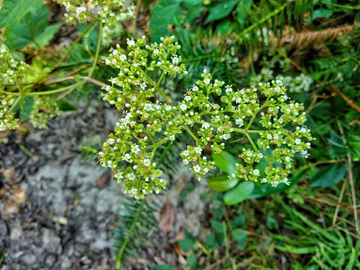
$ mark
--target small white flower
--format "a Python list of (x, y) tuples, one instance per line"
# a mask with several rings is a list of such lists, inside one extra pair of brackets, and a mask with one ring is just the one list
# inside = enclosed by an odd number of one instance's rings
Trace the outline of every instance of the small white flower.
[(291, 160), (291, 159), (288, 155), (286, 158), (285, 156), (285, 161), (290, 162)]
[(145, 159), (144, 162), (143, 162), (146, 167), (150, 166), (151, 162), (150, 159)]
[(208, 168), (204, 168), (204, 172), (207, 173), (208, 173), (209, 169)]
[(257, 156), (259, 157), (257, 158), (262, 158), (263, 156), (262, 152), (261, 154), (260, 152)]
[(194, 150), (197, 154), (201, 154), (202, 150), (200, 147), (195, 147)]
[(184, 111), (188, 108), (187, 107), (185, 104), (181, 104), (183, 105), (180, 105), (180, 109), (183, 111)]
[(191, 89), (195, 92), (199, 90), (200, 89), (196, 86), (195, 86)]
[(127, 58), (126, 55), (122, 54), (120, 57), (120, 59), (123, 63)]
[(242, 125), (243, 127), (243, 120), (241, 119), (237, 119), (236, 118), (235, 123), (241, 127)]
[(268, 139), (272, 139), (272, 135), (270, 134), (268, 134), (267, 137)]
[(203, 123), (202, 128), (206, 129), (210, 128), (210, 127), (209, 123)]
[(109, 138), (108, 141), (110, 145), (114, 144), (115, 140), (111, 138)]
[(177, 57), (173, 57), (172, 59), (172, 63), (175, 65), (177, 65), (179, 62), (179, 58)]
[(186, 159), (184, 159), (183, 162), (184, 165), (186, 165), (190, 162)]
[(195, 173), (199, 173), (201, 169), (202, 168), (198, 165), (194, 166), (194, 171)]
[(236, 103), (241, 103), (242, 98), (241, 100), (241, 98), (237, 98), (236, 101)]
[(185, 98), (183, 98), (187, 101), (190, 101), (191, 99), (191, 97), (189, 96), (185, 96)]
[(127, 42), (129, 47), (131, 47), (135, 46), (135, 41), (133, 40), (128, 40), (128, 42)]
[(296, 139), (295, 142), (295, 144), (300, 144), (301, 142), (301, 140), (300, 139)]
[(190, 154), (188, 150), (185, 150), (181, 153), (185, 156), (189, 156), (189, 154)]
[(263, 178), (261, 181), (261, 183), (267, 183), (268, 182), (266, 178)]
[(230, 135), (228, 134), (223, 134), (222, 137), (224, 140), (228, 140), (230, 137)]
[(165, 105), (165, 110), (168, 111), (169, 111), (173, 108), (171, 106), (167, 105), (166, 107)]
[(176, 140), (175, 139), (175, 136), (173, 135), (172, 135), (168, 138), (172, 141)]
[(210, 79), (206, 78), (205, 80), (204, 78), (204, 83), (208, 85), (210, 83)]
[(129, 153), (127, 153), (126, 155), (125, 153), (124, 159), (127, 161), (129, 161), (131, 157)]
[(258, 169), (255, 169), (253, 172), (253, 174), (257, 176), (258, 174), (259, 176), (259, 172), (260, 173)]
[(134, 180), (135, 179), (135, 175), (132, 173), (130, 173), (125, 176), (128, 178), (130, 179), (128, 180)]
[(233, 91), (231, 87), (227, 87), (226, 89), (226, 93), (229, 93)]

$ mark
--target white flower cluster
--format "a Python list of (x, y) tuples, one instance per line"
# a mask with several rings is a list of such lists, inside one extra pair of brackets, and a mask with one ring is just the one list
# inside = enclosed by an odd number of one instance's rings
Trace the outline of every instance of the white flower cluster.
[(56, 116), (61, 114), (62, 111), (60, 109), (56, 102), (57, 101), (53, 99), (49, 96), (42, 96), (44, 97), (39, 97), (34, 100), (33, 110), (30, 116), (30, 121), (33, 126), (40, 129), (47, 129), (47, 121)]
[(135, 7), (132, 5), (126, 8), (125, 5), (125, 0), (95, 1), (89, 1), (85, 4), (81, 4), (79, 5), (78, 1), (72, 0), (55, 0), (60, 4), (64, 5), (66, 9), (71, 14), (65, 14), (66, 22), (76, 24), (76, 21), (83, 23), (91, 19), (91, 17), (94, 17), (103, 23), (102, 41), (105, 46), (110, 45), (113, 39), (118, 36), (123, 31), (122, 22), (134, 18), (134, 13)]
[[(311, 140), (310, 131), (302, 124), (306, 121), (302, 104), (287, 102), (288, 98), (281, 78), (266, 84), (260, 84), (259, 90), (255, 88), (236, 90), (231, 84), (223, 88), (224, 82), (213, 80), (211, 75), (205, 70), (201, 76), (202, 80), (197, 81), (187, 92), (182, 99), (175, 107), (170, 99), (166, 97), (161, 88), (161, 82), (165, 75), (187, 74), (181, 58), (175, 53), (180, 47), (172, 38), (162, 38), (162, 44), (146, 45), (145, 37), (136, 41), (128, 39), (127, 52), (119, 46), (111, 50), (109, 56), (103, 59), (107, 65), (120, 70), (118, 76), (109, 80), (114, 85), (104, 88), (107, 92), (103, 98), (124, 112), (113, 133), (104, 145), (104, 151), (100, 153), (100, 160), (103, 166), (112, 168), (115, 179), (126, 187), (125, 193), (136, 198), (142, 198), (147, 194), (160, 191), (165, 188), (166, 181), (158, 178), (162, 172), (156, 168), (157, 164), (154, 160), (156, 151), (160, 145), (168, 141), (172, 142), (176, 141), (176, 135), (183, 132), (188, 132), (195, 142), (180, 153), (184, 165), (192, 164), (190, 169), (199, 179), (214, 167), (214, 162), (207, 159), (203, 150), (209, 145), (213, 153), (218, 154), (225, 148), (225, 144), (240, 137), (247, 137), (253, 149), (244, 149), (240, 156), (243, 163), (236, 166), (234, 176), (246, 180), (268, 182), (275, 186), (280, 183), (288, 183), (287, 179), (295, 152), (307, 157), (310, 146), (305, 140)], [(264, 174), (253, 167), (264, 159), (269, 163)], [(118, 163), (124, 161), (133, 165), (126, 169), (118, 170)], [(160, 78), (157, 82), (147, 74), (158, 74)], [(273, 149), (271, 156), (266, 156), (262, 150)], [(257, 130), (253, 126), (254, 119), (259, 116), (260, 120), (256, 123)], [(154, 94), (158, 94), (165, 100), (162, 104)], [(259, 93), (266, 97), (264, 101), (259, 98)], [(253, 143), (253, 136), (257, 136), (257, 142)], [(217, 101), (215, 95), (220, 97), (221, 102)], [(295, 130), (291, 131), (293, 125), (297, 125)], [(154, 97), (157, 102), (150, 102)]]

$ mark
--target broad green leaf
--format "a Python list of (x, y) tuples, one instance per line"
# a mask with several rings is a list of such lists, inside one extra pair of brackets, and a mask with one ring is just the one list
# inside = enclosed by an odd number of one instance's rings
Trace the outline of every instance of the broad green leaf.
[(230, 13), (239, 1), (238, 0), (235, 0), (231, 1), (221, 1), (214, 5), (209, 8), (209, 14), (206, 19), (205, 24), (206, 24), (213, 21), (222, 19), (229, 15)]
[(340, 182), (344, 177), (346, 173), (346, 165), (342, 163), (340, 163), (336, 164), (330, 165), (324, 168), (319, 171), (310, 179), (311, 185), (313, 187), (330, 187)]
[(236, 229), (232, 231), (232, 235), (233, 237), (237, 242), (237, 244), (239, 248), (239, 250), (244, 250), (246, 246), (248, 240), (247, 236), (247, 232), (241, 229)]
[[(57, 23), (59, 24), (55, 24), (47, 26), (44, 31), (35, 38), (35, 40), (40, 47), (44, 47), (50, 44), (48, 43), (53, 39), (55, 35), (59, 30), (63, 24), (61, 23)], [(31, 45), (34, 47), (36, 47), (35, 43)]]
[(197, 258), (195, 254), (193, 253), (192, 253), (187, 257), (187, 261), (189, 265), (191, 268), (192, 269), (201, 269), (201, 268), (197, 260)]
[(208, 184), (210, 188), (216, 191), (225, 191), (230, 189), (234, 187), (239, 181), (239, 179), (237, 178), (229, 178), (229, 176), (227, 175), (222, 175), (224, 176), (216, 177), (208, 179)]
[(62, 99), (61, 99), (57, 101), (57, 105), (59, 106), (60, 110), (65, 111), (76, 111), (77, 109), (77, 108), (68, 102)]
[(43, 3), (43, 0), (4, 0), (0, 12), (0, 28), (7, 27), (9, 27), (21, 21), (26, 14), (30, 12), (32, 13), (36, 13), (41, 7)]
[(210, 221), (212, 225), (216, 232), (220, 233), (224, 233), (224, 227), (222, 222), (214, 220), (212, 220)]
[(180, 0), (160, 0), (160, 2), (153, 8), (150, 21), (151, 35), (151, 42), (160, 42), (160, 38), (165, 36), (167, 32), (167, 27), (174, 15), (176, 10), (180, 4)]
[(193, 249), (194, 247), (195, 242), (189, 239), (180, 239), (182, 240), (178, 240), (178, 242), (182, 251), (186, 253), (187, 252)]
[(48, 25), (47, 19), (50, 13), (46, 6), (44, 6), (34, 14), (29, 12), (23, 19), (20, 23), (16, 24), (9, 28), (5, 35), (7, 41), (6, 45), (12, 50), (16, 49), (19, 50), (26, 46), (31, 42), (36, 41), (36, 37), (38, 37), (40, 33), (42, 33)]
[(227, 174), (230, 175), (236, 170), (236, 163), (238, 163), (234, 156), (229, 153), (225, 151), (222, 151), (218, 154), (212, 153), (212, 157), (218, 167)]
[(175, 270), (171, 265), (167, 264), (161, 264), (159, 265), (154, 265), (153, 268), (155, 270)]
[(287, 245), (283, 246), (279, 246), (275, 245), (275, 248), (281, 251), (287, 252), (293, 254), (306, 254), (315, 253), (317, 249), (317, 247), (316, 246), (308, 247), (295, 247)]
[[(33, 110), (34, 100), (34, 98), (30, 96), (27, 96), (23, 98), (23, 109), (25, 110), (21, 110), (20, 106), (20, 102), (17, 104), (13, 110), (13, 112), (19, 112), (20, 118), (23, 122), (26, 122), (30, 120), (29, 117), (29, 116)], [(15, 103), (17, 99), (14, 99), (14, 101)]]
[(322, 17), (328, 18), (332, 15), (334, 11), (333, 10), (325, 9), (318, 9), (313, 12), (312, 17), (310, 15), (306, 24), (309, 24), (314, 20), (318, 18), (324, 18)]
[(210, 249), (214, 250), (218, 248), (219, 247), (219, 243), (217, 242), (215, 233), (211, 233), (206, 239), (206, 245), (210, 247)]
[(255, 186), (253, 182), (248, 181), (238, 184), (236, 187), (229, 191), (227, 191), (224, 197), (224, 203), (227, 205), (233, 205), (241, 202), (248, 198), (252, 193), (254, 189)]
[(194, 6), (202, 2), (202, 0), (182, 0), (182, 2), (186, 7), (187, 8), (189, 9)]

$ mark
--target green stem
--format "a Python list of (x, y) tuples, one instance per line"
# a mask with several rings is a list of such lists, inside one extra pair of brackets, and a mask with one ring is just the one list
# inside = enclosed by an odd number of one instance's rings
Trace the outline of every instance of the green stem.
[(245, 133), (246, 136), (253, 147), (256, 152), (258, 152), (258, 150), (256, 146), (251, 138), (249, 134)]
[(184, 128), (193, 138), (197, 143), (199, 140), (191, 131), (187, 126), (184, 126)]
[(128, 232), (128, 234), (120, 250), (116, 259), (116, 268), (119, 269), (121, 268), (122, 257), (126, 247), (131, 237), (141, 213), (146, 200), (144, 199), (143, 199), (135, 217), (130, 228)]
[(61, 92), (71, 89), (71, 88), (79, 86), (85, 83), (88, 80), (84, 80), (80, 82), (66, 87), (61, 88), (54, 90), (47, 91), (41, 92), (36, 92), (24, 93), (24, 96), (31, 96), (48, 95), (55, 94)]
[(96, 53), (93, 65), (90, 73), (88, 77), (91, 78), (92, 76), (98, 61), (100, 50), (102, 34), (103, 23), (101, 21), (100, 24), (98, 36)]
[(347, 6), (336, 4), (326, 2), (322, 2), (323, 4), (332, 6), (346, 9), (359, 10), (360, 10), (360, 7)]
[(20, 97), (18, 98), (17, 99), (10, 109), (9, 110), (10, 113), (16, 106), (19, 102), (21, 98)]
[(83, 37), (93, 25), (95, 22), (96, 21), (92, 21), (87, 27), (80, 35), (72, 44), (65, 54), (59, 61), (52, 70), (52, 72), (56, 70), (58, 68), (68, 55), (73, 49), (76, 45)]

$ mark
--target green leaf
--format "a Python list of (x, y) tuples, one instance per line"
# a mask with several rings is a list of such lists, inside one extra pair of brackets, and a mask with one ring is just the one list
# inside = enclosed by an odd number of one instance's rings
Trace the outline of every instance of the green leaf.
[(182, 0), (182, 2), (186, 7), (187, 8), (189, 9), (194, 6), (202, 2), (202, 0)]
[(243, 25), (245, 24), (245, 20), (246, 20), (248, 14), (247, 10), (249, 10), (253, 2), (252, 0), (241, 0), (236, 10), (237, 14), (238, 21)]
[(241, 202), (248, 198), (252, 193), (254, 189), (255, 186), (253, 182), (247, 181), (239, 184), (234, 188), (226, 193), (224, 197), (224, 203), (227, 205), (233, 205)]
[(4, 0), (3, 3), (2, 7), (0, 11), (0, 28), (7, 27), (9, 27), (21, 21), (26, 14), (30, 12), (32, 13), (36, 13), (41, 7), (43, 3), (43, 0)]
[(314, 20), (318, 18), (324, 18), (322, 17), (328, 18), (332, 15), (334, 11), (333, 10), (325, 9), (318, 9), (313, 12), (312, 17), (310, 16), (309, 15), (308, 20), (306, 24), (309, 24)]
[(236, 229), (232, 231), (232, 235), (233, 237), (237, 242), (237, 244), (239, 248), (239, 250), (244, 250), (248, 241), (247, 234), (247, 232), (241, 229)]
[[(21, 110), (20, 105), (20, 103), (17, 104), (13, 110), (13, 112), (18, 112), (19, 110), (20, 120), (26, 122), (30, 120), (28, 116), (30, 115), (33, 110), (34, 100), (34, 98), (30, 96), (25, 96), (23, 99), (23, 109), (25, 110)], [(16, 100), (13, 101), (16, 102)]]
[(77, 108), (68, 102), (62, 99), (61, 99), (57, 101), (57, 105), (59, 106), (60, 110), (65, 111), (76, 111), (77, 109)]
[(311, 185), (313, 187), (330, 187), (340, 182), (344, 177), (346, 173), (346, 165), (342, 163), (338, 163), (336, 164), (330, 165), (324, 168), (319, 171), (310, 179)]
[(209, 14), (206, 19), (205, 24), (206, 24), (213, 21), (222, 19), (229, 15), (230, 13), (239, 1), (237, 0), (233, 0), (235, 1), (221, 1), (218, 3), (214, 5), (209, 8)]
[(271, 216), (273, 216), (273, 212), (270, 212), (268, 216), (267, 215), (266, 224), (267, 226), (270, 230), (274, 229), (278, 229), (279, 226), (277, 221)]
[(197, 260), (197, 258), (195, 254), (193, 253), (192, 253), (187, 257), (187, 261), (189, 265), (191, 268), (192, 269), (198, 269), (199, 265), (200, 266)]
[(206, 245), (207, 245), (213, 250), (217, 249), (219, 247), (219, 243), (217, 241), (215, 233), (211, 233), (206, 239)]
[(279, 246), (275, 245), (275, 248), (281, 251), (287, 252), (293, 254), (306, 254), (315, 253), (317, 248), (316, 246), (310, 247), (295, 247), (287, 245), (283, 246)]
[(34, 14), (32, 13), (28, 13), (21, 22), (9, 28), (5, 35), (7, 40), (6, 45), (12, 50), (16, 49), (19, 50), (26, 46), (31, 42), (36, 41), (36, 37), (38, 37), (40, 33), (42, 33), (48, 25), (47, 19), (50, 13), (46, 6), (44, 6)]
[[(63, 24), (64, 23), (57, 23), (59, 24), (55, 24), (47, 26), (43, 32), (37, 36), (35, 40), (40, 47), (44, 47), (48, 45), (50, 41), (54, 38), (55, 35), (59, 30)], [(35, 44), (32, 44), (33, 47), (35, 47)]]
[(219, 221), (213, 220), (210, 221), (212, 225), (216, 232), (223, 233), (224, 233), (224, 230), (223, 223)]
[(239, 181), (239, 179), (237, 178), (228, 178), (230, 177), (226, 175), (222, 175), (224, 176), (216, 177), (208, 179), (208, 184), (210, 188), (216, 191), (225, 191), (230, 189), (236, 186), (236, 185)]
[(167, 27), (174, 15), (176, 10), (180, 4), (180, 0), (160, 0), (160, 2), (153, 8), (150, 21), (151, 35), (151, 42), (160, 42), (160, 38), (165, 36), (167, 32)]
[(218, 167), (227, 174), (230, 175), (236, 170), (236, 163), (238, 163), (234, 156), (229, 153), (225, 151), (222, 151), (218, 154), (212, 153), (212, 157)]
[(193, 249), (194, 247), (195, 242), (189, 239), (180, 239), (182, 240), (178, 240), (178, 242), (182, 251), (186, 253), (187, 252)]
[(167, 264), (161, 264), (159, 265), (154, 265), (153, 268), (155, 270), (175, 270), (171, 265)]

